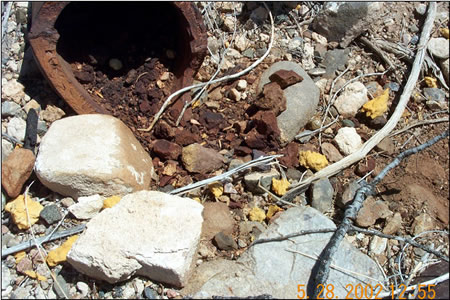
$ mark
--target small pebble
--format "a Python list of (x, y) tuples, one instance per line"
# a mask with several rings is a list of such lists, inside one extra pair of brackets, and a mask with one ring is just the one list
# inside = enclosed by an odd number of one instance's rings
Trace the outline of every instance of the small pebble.
[(81, 294), (81, 295), (83, 298), (88, 294), (89, 290), (89, 285), (84, 282), (80, 281), (78, 282), (77, 282), (76, 286), (78, 290)]
[(109, 65), (113, 70), (118, 71), (121, 69), (122, 69), (123, 65), (121, 61), (119, 59), (113, 58), (109, 60)]
[(144, 294), (147, 299), (159, 299), (159, 297), (158, 293), (149, 286), (147, 286), (144, 290)]

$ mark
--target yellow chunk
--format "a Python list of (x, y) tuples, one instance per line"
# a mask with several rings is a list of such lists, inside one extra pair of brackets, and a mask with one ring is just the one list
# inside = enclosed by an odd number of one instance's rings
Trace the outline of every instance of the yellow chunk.
[(198, 197), (193, 197), (192, 199), (200, 203), (202, 203), (200, 198)]
[(79, 235), (74, 235), (68, 239), (59, 247), (49, 252), (47, 257), (46, 260), (49, 266), (55, 266), (60, 263), (66, 261), (68, 252), (69, 252), (74, 242), (78, 239)]
[(112, 197), (106, 198), (103, 202), (103, 208), (110, 208), (117, 204), (121, 199), (121, 197), (119, 196), (110, 196)]
[(221, 183), (217, 182), (210, 184), (208, 187), (210, 191), (216, 198), (220, 197), (223, 193), (224, 188), (223, 187)]
[(47, 278), (39, 274), (34, 271), (30, 270), (27, 270), (23, 272), (25, 273), (25, 274), (32, 278), (37, 279), (41, 281), (47, 281)]
[(425, 77), (424, 78), (425, 82), (428, 87), (431, 88), (435, 88), (439, 87), (437, 85), (437, 79), (432, 77), (427, 76)]
[(282, 209), (276, 205), (270, 205), (268, 209), (267, 215), (267, 219), (271, 219), (276, 213), (283, 210), (284, 209)]
[(200, 100), (196, 100), (192, 105), (192, 108), (196, 108), (196, 107), (200, 106), (201, 102)]
[(272, 189), (276, 195), (277, 194), (279, 196), (283, 196), (286, 192), (290, 184), (288, 180), (286, 179), (281, 179), (279, 180), (275, 178), (272, 178)]
[(301, 9), (301, 5), (299, 3), (296, 7), (296, 10), (300, 10)]
[(371, 100), (370, 101), (363, 105), (362, 110), (366, 112), (366, 116), (371, 118), (373, 119), (379, 116), (382, 116), (388, 109), (387, 103), (389, 98), (389, 88), (387, 88), (381, 95)]
[(40, 212), (44, 208), (41, 204), (31, 199), (31, 197), (27, 197), (27, 205), (29, 217), (31, 224), (28, 223), (27, 215), (25, 205), (25, 200), (23, 195), (20, 195), (14, 200), (6, 204), (5, 210), (11, 214), (14, 222), (18, 227), (20, 229), (27, 229), (29, 228), (38, 221)]
[(14, 255), (16, 262), (17, 265), (26, 255), (26, 252), (25, 251), (21, 251), (19, 252), (18, 252), (15, 254)]
[(263, 222), (266, 217), (265, 213), (261, 208), (255, 207), (253, 208), (252, 208), (249, 214), (249, 217), (251, 221), (254, 221)]
[(299, 164), (309, 169), (314, 169), (312, 170), (318, 171), (322, 169), (328, 165), (328, 162), (325, 156), (317, 152), (309, 151), (300, 151), (299, 154)]
[(442, 35), (444, 38), (449, 39), (449, 28), (440, 28), (440, 31)]

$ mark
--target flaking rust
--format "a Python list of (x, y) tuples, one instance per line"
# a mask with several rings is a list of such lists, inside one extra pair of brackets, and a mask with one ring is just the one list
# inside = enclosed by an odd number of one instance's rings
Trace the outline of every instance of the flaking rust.
[[(32, 2), (32, 10), (31, 25), (28, 35), (30, 44), (32, 48), (34, 57), (41, 71), (50, 84), (55, 90), (78, 114), (97, 113), (107, 113), (107, 111), (95, 102), (75, 77), (68, 62), (58, 52), (57, 45), (60, 35), (54, 26), (61, 14), (70, 2), (56, 2)], [(171, 4), (174, 9), (174, 18), (178, 19), (180, 40), (176, 52), (180, 54), (174, 69), (176, 79), (173, 87), (174, 91), (192, 84), (194, 75), (200, 67), (206, 54), (207, 46), (207, 40), (206, 29), (201, 15), (192, 2), (175, 2)], [(127, 4), (123, 3), (123, 9), (127, 10)], [(190, 97), (187, 93), (184, 97)]]

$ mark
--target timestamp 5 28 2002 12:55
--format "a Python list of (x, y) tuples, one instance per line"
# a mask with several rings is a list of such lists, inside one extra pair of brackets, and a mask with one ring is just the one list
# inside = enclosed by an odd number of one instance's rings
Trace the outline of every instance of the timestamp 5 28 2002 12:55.
[[(383, 299), (378, 296), (381, 294), (383, 288), (381, 284), (373, 286), (369, 284), (347, 284), (345, 287), (347, 291), (347, 295), (343, 299)], [(424, 285), (419, 284), (416, 288), (418, 292), (417, 297), (419, 299), (435, 299), (436, 294), (434, 289), (436, 285), (432, 284)], [(340, 298), (334, 293), (334, 284), (328, 284), (324, 285), (320, 284), (316, 287), (319, 289), (317, 299), (336, 299)], [(395, 292), (396, 289), (394, 285), (390, 285), (390, 296), (394, 299), (407, 299), (404, 294), (407, 290), (406, 285), (400, 283), (399, 287), (400, 291), (397, 296)], [(306, 292), (306, 284), (297, 284), (297, 299), (310, 299)]]

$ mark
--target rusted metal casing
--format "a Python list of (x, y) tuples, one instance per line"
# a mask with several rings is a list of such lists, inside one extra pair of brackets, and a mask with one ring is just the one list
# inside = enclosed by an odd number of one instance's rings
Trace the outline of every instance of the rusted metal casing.
[[(107, 111), (96, 103), (75, 77), (68, 62), (57, 52), (57, 43), (60, 36), (55, 27), (55, 23), (63, 10), (70, 2), (54, 1), (56, 2), (32, 2), (32, 11), (31, 25), (28, 37), (36, 62), (44, 75), (54, 89), (78, 114), (97, 113), (107, 113)], [(205, 26), (201, 15), (192, 2), (173, 2), (176, 13), (173, 18), (178, 18), (180, 40), (177, 52), (181, 54), (176, 63), (174, 70), (176, 79), (173, 87), (173, 91), (192, 84), (194, 75), (200, 67), (206, 54), (207, 48), (207, 38)], [(127, 3), (123, 2), (124, 9), (127, 9)]]

